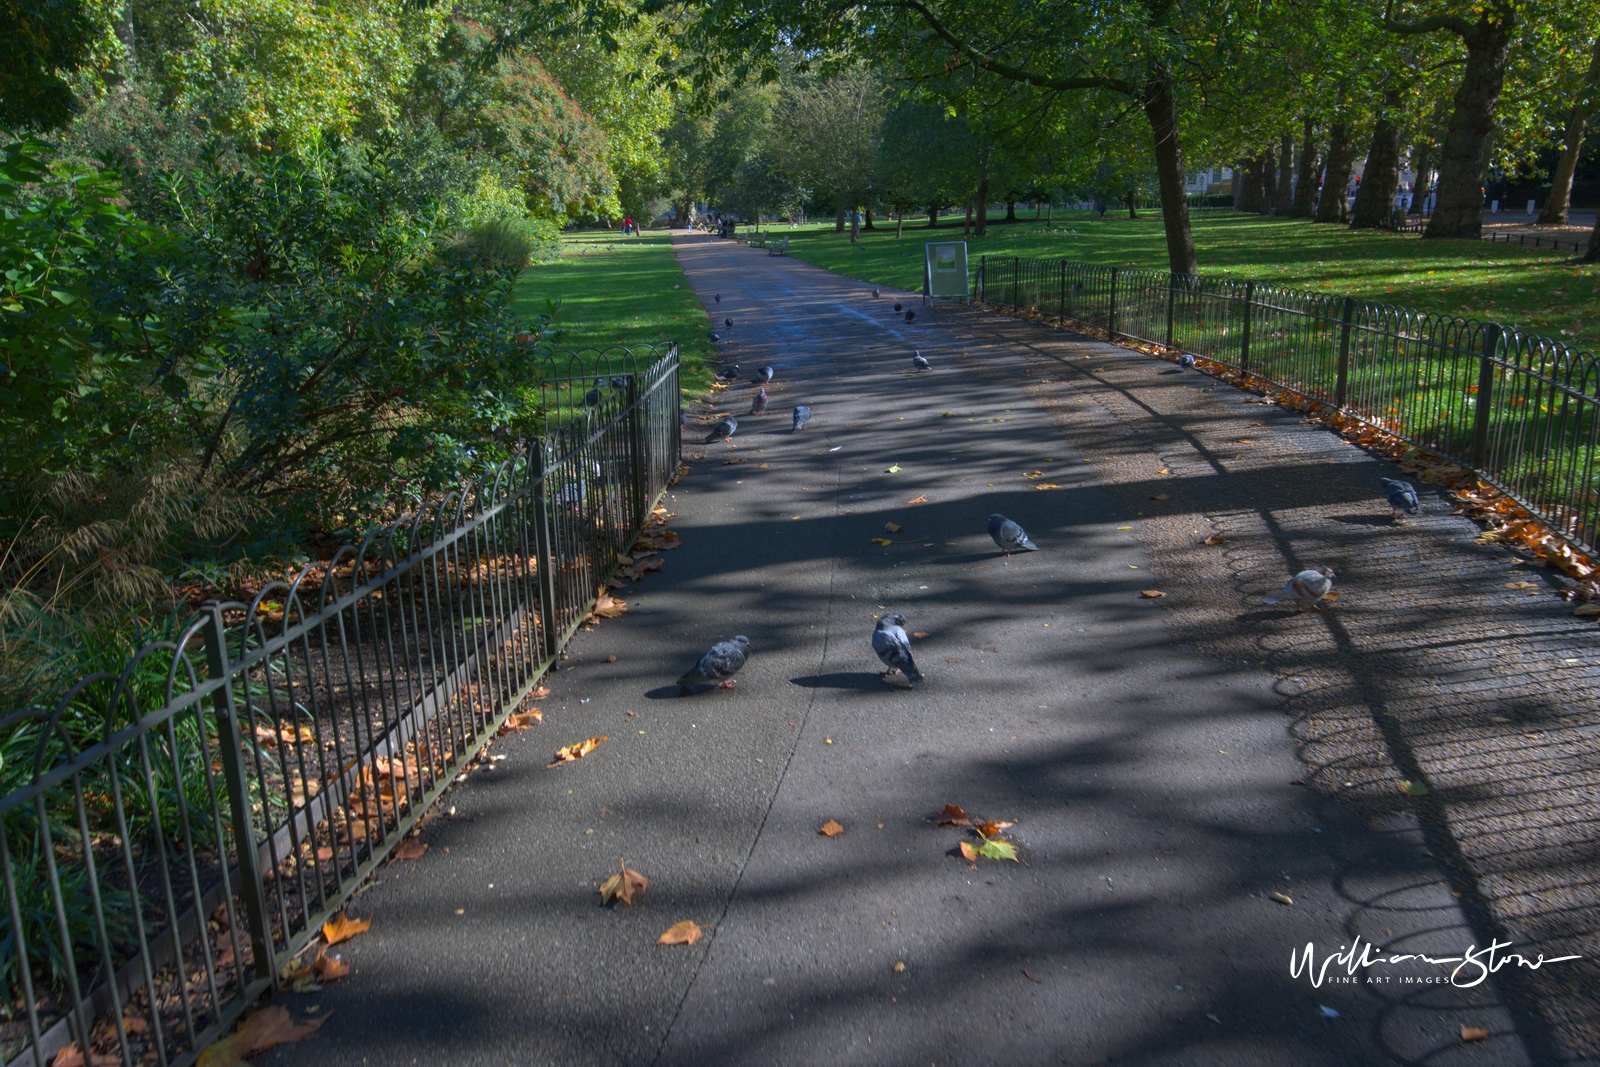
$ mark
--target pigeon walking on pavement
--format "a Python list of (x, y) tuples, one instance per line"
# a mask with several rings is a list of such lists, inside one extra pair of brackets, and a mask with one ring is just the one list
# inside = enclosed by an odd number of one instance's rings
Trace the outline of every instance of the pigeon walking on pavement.
[(772, 381), (775, 373), (774, 368), (769, 365), (759, 369), (751, 379), (752, 383), (760, 386)]
[(1039, 551), (1038, 546), (1031, 541), (1021, 526), (998, 513), (989, 516), (987, 529), (990, 536), (1006, 556), (1018, 551)]
[(923, 677), (915, 665), (910, 646), (910, 640), (904, 628), (907, 620), (900, 612), (892, 612), (877, 621), (871, 639), (873, 649), (888, 669), (881, 677), (886, 677), (903, 673), (912, 687), (921, 684)]
[(909, 323), (913, 322), (915, 318), (915, 312), (911, 310), (905, 311), (905, 321)]
[(714, 300), (716, 303), (720, 303), (721, 299), (720, 293), (714, 294)]
[(734, 322), (731, 317), (725, 317), (725, 327), (731, 330), (734, 326)]
[(1191, 354), (1182, 354), (1177, 361), (1180, 367), (1185, 370), (1195, 369), (1196, 363), (1196, 357)]
[(720, 342), (721, 338), (719, 334), (714, 331), (709, 334), (709, 338), (714, 342)]
[(721, 371), (717, 376), (717, 380), (722, 381), (730, 381), (737, 380), (740, 375), (739, 365), (735, 363), (729, 367)]
[(726, 441), (734, 435), (738, 425), (737, 419), (731, 415), (717, 422), (710, 435), (706, 439), (705, 443), (710, 443), (719, 439)]
[(750, 411), (751, 415), (761, 415), (766, 413), (769, 399), (765, 389), (761, 387), (757, 396), (753, 399)]
[(880, 296), (880, 292), (879, 287), (875, 286), (872, 291), (872, 297), (877, 300)]
[(804, 429), (811, 418), (811, 410), (809, 406), (803, 405), (797, 405), (793, 411), (793, 432), (798, 432)]
[(895, 312), (899, 312), (903, 310), (902, 304), (898, 301), (893, 304), (893, 309)]
[(688, 691), (688, 687), (710, 683), (719, 688), (734, 689), (735, 685), (732, 678), (746, 663), (749, 650), (749, 639), (741, 634), (728, 640), (719, 642), (703, 655), (696, 665), (684, 674), (678, 681), (681, 696)]
[(927, 359), (917, 350), (912, 357), (912, 362), (915, 369), (919, 370), (932, 370), (931, 365)]
[(1304, 612), (1309, 608), (1319, 611), (1323, 610), (1316, 605), (1331, 592), (1335, 572), (1330, 566), (1323, 571), (1309, 569), (1298, 573), (1279, 591), (1263, 599), (1266, 604), (1274, 604), (1286, 601), (1295, 601), (1297, 612)]
[(1392, 518), (1399, 519), (1403, 514), (1416, 515), (1420, 510), (1420, 500), (1413, 484), (1402, 480), (1383, 478), (1379, 481), (1385, 488), (1386, 496), (1391, 509)]

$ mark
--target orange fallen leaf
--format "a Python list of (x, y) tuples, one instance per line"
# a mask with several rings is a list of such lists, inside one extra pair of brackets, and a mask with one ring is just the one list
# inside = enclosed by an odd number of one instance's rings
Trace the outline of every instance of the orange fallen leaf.
[(911, 635), (915, 638), (921, 639), (929, 636), (929, 633), (924, 631), (916, 631)]
[(528, 695), (532, 699), (541, 699), (550, 695), (552, 691), (548, 687), (540, 686)]
[(285, 1006), (273, 1005), (255, 1012), (245, 1018), (234, 1033), (214, 1044), (198, 1057), (197, 1067), (250, 1067), (244, 1057), (283, 1044), (301, 1041), (314, 1035), (328, 1016), (324, 1015), (313, 1022), (294, 1024)]
[(555, 752), (555, 761), (547, 765), (547, 769), (552, 768), (560, 764), (580, 759), (595, 749), (602, 742), (610, 739), (606, 736), (590, 738), (572, 745), (562, 747)]
[(1220, 535), (1214, 534), (1205, 539), (1204, 544), (1210, 546), (1220, 545), (1226, 543), (1226, 538)]
[(618, 901), (632, 906), (634, 894), (643, 892), (648, 886), (648, 880), (640, 873), (624, 866), (621, 871), (607, 879), (601, 886), (599, 890), (603, 903)]
[(321, 862), (328, 862), (332, 860), (333, 856), (333, 849), (329, 846), (321, 846), (316, 849), (315, 854), (317, 860)]
[(325, 982), (337, 980), (350, 975), (350, 965), (337, 957), (328, 955), (324, 952), (320, 952), (313, 963), (312, 968), (319, 980)]
[(972, 827), (973, 823), (964, 810), (953, 804), (948, 804), (940, 815), (935, 818), (936, 825), (949, 825), (965, 827)]
[(907, 504), (916, 504), (929, 502), (926, 496), (919, 496), (906, 501)]
[(87, 1062), (75, 1041), (61, 1050), (50, 1062), (50, 1067), (118, 1067), (122, 1062), (120, 1057), (98, 1054), (93, 1054)]
[(844, 827), (835, 820), (830, 819), (820, 827), (818, 832), (822, 835), (830, 838), (838, 836), (844, 832)]
[(328, 945), (338, 944), (370, 929), (372, 922), (372, 918), (358, 919), (349, 919), (342, 909), (337, 915), (323, 924), (322, 933)]
[(1013, 826), (1014, 822), (987, 820), (982, 820), (974, 824), (974, 829), (984, 837), (995, 837), (1004, 830)]
[(1141, 598), (1152, 599), (1164, 598), (1167, 594), (1158, 590), (1142, 590), (1140, 594)]
[(973, 846), (963, 840), (959, 845), (959, 849), (963, 857), (970, 862), (975, 862), (979, 855), (978, 851)]
[(515, 713), (508, 717), (501, 727), (499, 732), (506, 733), (531, 728), (542, 720), (542, 710), (535, 708), (527, 711)]
[(603, 588), (598, 588), (596, 601), (586, 620), (591, 622), (618, 617), (626, 611), (626, 601), (611, 597)]
[(1460, 1037), (1463, 1042), (1472, 1042), (1485, 1040), (1490, 1036), (1488, 1030), (1483, 1028), (1467, 1026), (1460, 1027)]
[(691, 920), (685, 920), (671, 926), (658, 938), (656, 945), (694, 945), (700, 938), (704, 929)]
[(409, 861), (418, 859), (425, 854), (429, 847), (428, 845), (415, 838), (409, 838), (399, 845), (392, 854), (392, 858), (396, 860)]
[(1041, 491), (1057, 489), (1061, 487), (1059, 484), (1051, 482), (1047, 482), (1034, 485), (1035, 490)]

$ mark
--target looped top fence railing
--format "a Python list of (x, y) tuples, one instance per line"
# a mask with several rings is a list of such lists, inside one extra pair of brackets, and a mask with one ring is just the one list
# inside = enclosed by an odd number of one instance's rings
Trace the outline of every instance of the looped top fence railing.
[(140, 649), (119, 673), (87, 676), (51, 705), (0, 718), (0, 863), (5, 921), (0, 960), (7, 1010), (0, 1018), (0, 1065), (43, 1067), (69, 1045), (125, 1063), (189, 1064), (268, 986), (534, 687), (594, 601), (596, 590), (637, 537), (680, 462), (678, 348), (552, 354), (538, 383), (543, 428), (484, 478), (259, 591), (248, 603), (210, 603), (170, 636)]
[(1104, 330), (1111, 339), (1127, 338), (1194, 354), (1334, 406), (1361, 421), (1467, 467), (1521, 504), (1575, 547), (1592, 556), (1600, 539), (1600, 366), (1594, 356), (1511, 326), (1428, 313), (1416, 309), (1229, 279), (1210, 279), (1148, 270), (1014, 258), (982, 257), (975, 290), (983, 301)]

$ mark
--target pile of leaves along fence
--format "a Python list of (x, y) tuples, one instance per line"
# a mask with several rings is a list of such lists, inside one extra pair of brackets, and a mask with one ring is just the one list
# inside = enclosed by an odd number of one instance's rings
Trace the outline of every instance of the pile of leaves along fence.
[(0, 946), (5, 1002), (0, 1018), (0, 1065), (42, 1067), (73, 1043), (94, 1062), (188, 1064), (266, 988), (534, 687), (647, 520), (678, 465), (680, 444), (678, 354), (676, 347), (563, 354), (542, 383), (545, 431), (487, 479), (371, 534), (290, 580), (265, 586), (251, 603), (208, 604), (171, 640), (144, 647), (120, 674), (86, 677), (52, 706), (0, 719), (0, 765), (10, 791), (0, 801), (0, 858), (5, 914)]
[(1045, 260), (983, 257), (977, 268), (976, 292), (981, 300), (1065, 322), (1085, 323), (1119, 337), (1192, 353), (1341, 409), (1351, 417), (1470, 468), (1589, 556), (1596, 554), (1600, 499), (1596, 462), (1600, 433), (1600, 365), (1593, 355), (1510, 326), (1431, 314), (1407, 308), (1238, 281)]

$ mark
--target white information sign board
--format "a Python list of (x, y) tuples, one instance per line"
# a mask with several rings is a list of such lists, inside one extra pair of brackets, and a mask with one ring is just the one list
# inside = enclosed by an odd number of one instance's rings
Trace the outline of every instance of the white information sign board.
[(969, 295), (969, 279), (966, 242), (950, 242), (928, 243), (925, 247), (925, 292), (926, 296), (966, 299)]

